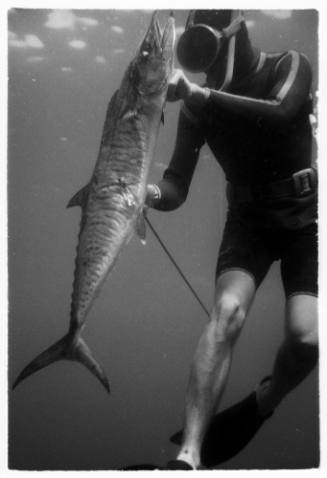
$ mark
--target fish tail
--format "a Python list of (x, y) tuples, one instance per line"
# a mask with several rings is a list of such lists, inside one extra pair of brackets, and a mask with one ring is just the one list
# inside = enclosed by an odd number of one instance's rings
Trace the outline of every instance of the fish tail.
[(94, 357), (90, 349), (80, 335), (69, 332), (68, 334), (40, 354), (25, 367), (14, 382), (13, 389), (22, 381), (34, 373), (59, 360), (67, 360), (78, 361), (91, 371), (106, 389), (109, 394), (110, 392), (110, 388), (108, 380), (103, 369)]

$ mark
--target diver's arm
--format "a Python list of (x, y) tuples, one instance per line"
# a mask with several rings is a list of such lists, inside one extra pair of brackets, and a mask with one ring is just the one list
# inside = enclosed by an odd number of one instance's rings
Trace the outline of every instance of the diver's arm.
[(248, 97), (235, 95), (215, 90), (210, 90), (209, 102), (220, 110), (224, 110), (249, 117), (258, 117), (269, 120), (289, 121), (296, 115), (307, 99), (310, 92), (311, 82), (312, 76), (310, 64), (306, 57), (294, 51), (290, 51), (277, 63), (273, 79), (273, 86), (266, 99), (256, 99)]
[(197, 111), (210, 104), (213, 108), (217, 107), (217, 111), (227, 111), (250, 118), (260, 117), (272, 121), (276, 120), (287, 121), (293, 118), (307, 99), (310, 91), (312, 75), (311, 68), (309, 62), (305, 56), (295, 51), (290, 51), (277, 63), (272, 81), (273, 85), (266, 99), (257, 99), (228, 93), (218, 90), (203, 88), (189, 81), (180, 69), (175, 75), (175, 83), (174, 92), (176, 98), (183, 99), (188, 107), (193, 111)]
[(147, 186), (146, 205), (157, 210), (166, 211), (171, 211), (176, 209), (183, 204), (186, 198), (187, 194), (185, 187), (182, 181), (177, 177), (173, 175), (166, 176), (157, 184), (150, 184)]
[(200, 111), (206, 105), (210, 95), (210, 91), (209, 88), (204, 88), (200, 86), (195, 83), (190, 82), (181, 69), (176, 69), (170, 81), (168, 89), (167, 100), (171, 102), (177, 101), (181, 99), (187, 104), (188, 108), (192, 110), (195, 114)]
[(148, 185), (147, 191), (146, 204), (155, 209), (165, 211), (170, 211), (179, 207), (186, 199), (194, 171), (198, 160), (200, 149), (204, 143), (204, 139), (196, 119), (189, 115), (182, 108), (179, 118), (176, 143), (173, 155), (169, 165), (164, 173), (163, 178), (157, 185)]

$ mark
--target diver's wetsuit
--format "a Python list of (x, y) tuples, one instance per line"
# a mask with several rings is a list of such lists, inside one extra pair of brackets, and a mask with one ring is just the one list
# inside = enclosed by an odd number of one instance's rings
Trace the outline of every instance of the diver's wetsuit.
[(253, 276), (258, 287), (274, 259), (282, 259), (282, 275), (287, 297), (295, 293), (317, 294), (317, 264), (316, 217), (317, 191), (315, 169), (292, 177), (295, 173), (311, 167), (312, 147), (312, 133), (309, 115), (312, 109), (310, 64), (304, 55), (294, 51), (272, 54), (261, 53), (258, 62), (246, 76), (231, 84), (228, 93), (211, 90), (205, 107), (197, 112), (185, 103), (180, 113), (176, 145), (172, 159), (159, 186), (162, 198), (152, 206), (161, 210), (170, 210), (179, 206), (186, 198), (191, 180), (198, 160), (200, 148), (207, 142), (224, 171), (228, 182), (227, 191), (229, 210), (217, 267), (217, 274), (230, 269), (244, 269)]

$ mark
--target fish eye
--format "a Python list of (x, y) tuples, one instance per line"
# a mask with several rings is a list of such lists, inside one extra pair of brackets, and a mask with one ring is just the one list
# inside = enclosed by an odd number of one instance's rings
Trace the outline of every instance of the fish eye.
[(141, 53), (142, 56), (145, 57), (149, 56), (149, 51), (145, 50), (144, 49)]

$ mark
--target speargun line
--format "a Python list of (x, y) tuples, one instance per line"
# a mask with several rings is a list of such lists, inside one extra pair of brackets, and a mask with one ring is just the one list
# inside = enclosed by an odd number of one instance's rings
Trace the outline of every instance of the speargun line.
[(190, 290), (193, 295), (196, 299), (208, 317), (210, 317), (209, 311), (208, 310), (201, 300), (198, 295), (181, 269), (178, 265), (166, 246), (163, 242), (147, 216), (145, 214), (145, 219), (152, 232), (165, 252), (172, 263)]

